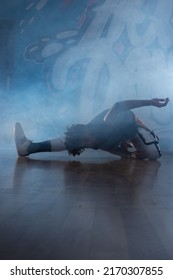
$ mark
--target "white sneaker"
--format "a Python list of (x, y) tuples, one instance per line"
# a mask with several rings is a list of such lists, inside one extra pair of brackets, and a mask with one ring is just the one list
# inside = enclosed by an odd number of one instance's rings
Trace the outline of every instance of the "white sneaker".
[(19, 156), (24, 156), (22, 157), (29, 155), (28, 152), (28, 147), (31, 142), (25, 135), (22, 127), (20, 123), (16, 123), (15, 125), (14, 132), (14, 138), (17, 151), (17, 152)]

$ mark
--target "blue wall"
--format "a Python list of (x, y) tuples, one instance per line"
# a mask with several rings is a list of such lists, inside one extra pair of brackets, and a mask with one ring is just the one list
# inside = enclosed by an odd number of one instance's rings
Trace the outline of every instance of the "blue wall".
[(79, 122), (86, 122), (100, 111), (110, 106), (117, 100), (136, 98), (170, 97), (171, 102), (167, 108), (160, 109), (154, 108), (145, 108), (136, 111), (145, 122), (159, 134), (161, 141), (161, 145), (164, 150), (173, 150), (172, 98), (173, 74), (173, 0), (167, 0), (104, 0), (57, 0), (20, 1), (1, 1), (0, 18), (0, 57), (1, 61), (0, 72), (0, 104), (2, 125), (1, 130), (1, 142), (12, 144), (12, 134), (13, 126), (16, 121), (21, 121), (31, 137), (37, 140), (50, 138), (62, 133), (66, 125)]

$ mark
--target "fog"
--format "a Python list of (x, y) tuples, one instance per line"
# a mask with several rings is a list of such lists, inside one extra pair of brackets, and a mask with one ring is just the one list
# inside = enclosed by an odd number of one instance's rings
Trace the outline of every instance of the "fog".
[(1, 41), (0, 54), (2, 61), (0, 68), (0, 110), (1, 124), (0, 141), (2, 146), (14, 148), (13, 137), (13, 128), (16, 121), (21, 122), (28, 137), (33, 140), (39, 141), (53, 138), (63, 133), (67, 126), (76, 123), (86, 123), (100, 111), (110, 107), (117, 101), (129, 99), (148, 99), (156, 97), (161, 98), (170, 97), (170, 104), (165, 108), (160, 109), (151, 107), (147, 107), (134, 110), (142, 119), (150, 127), (158, 134), (161, 141), (161, 149), (169, 151), (173, 151), (173, 127), (172, 118), (173, 106), (172, 102), (173, 94), (172, 90), (173, 86), (173, 0), (130, 0), (94, 0), (90, 1), (68, 0), (53, 1), (49, 0), (23, 2), (18, 0), (14, 3), (2, 1), (0, 17), (0, 35)]

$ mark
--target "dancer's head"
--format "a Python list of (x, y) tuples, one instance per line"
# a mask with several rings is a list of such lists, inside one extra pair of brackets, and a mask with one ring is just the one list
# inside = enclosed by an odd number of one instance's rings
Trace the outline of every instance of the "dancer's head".
[(68, 127), (66, 132), (65, 133), (65, 145), (70, 155), (71, 153), (73, 156), (78, 155), (83, 152), (85, 148), (87, 148), (91, 147), (92, 138), (90, 134), (90, 132), (87, 125), (79, 124), (75, 125), (70, 126), (72, 127)]

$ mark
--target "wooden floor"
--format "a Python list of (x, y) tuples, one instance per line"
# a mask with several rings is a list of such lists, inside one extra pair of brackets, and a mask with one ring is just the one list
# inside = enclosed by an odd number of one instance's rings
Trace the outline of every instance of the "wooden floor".
[(110, 154), (96, 151), (89, 151), (76, 158), (70, 157), (65, 153), (49, 153), (33, 155), (29, 158), (17, 158), (15, 150), (0, 150), (0, 259), (40, 259), (60, 259), (64, 260), (81, 259), (129, 259), (173, 259), (173, 155), (165, 153), (159, 161), (148, 161), (122, 160)]

